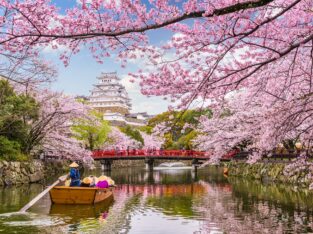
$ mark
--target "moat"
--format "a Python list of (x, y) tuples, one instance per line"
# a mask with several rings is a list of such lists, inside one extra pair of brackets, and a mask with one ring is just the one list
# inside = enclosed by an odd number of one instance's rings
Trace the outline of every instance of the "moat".
[[(141, 168), (112, 170), (111, 177), (116, 181), (117, 187), (114, 193), (114, 200), (93, 206), (75, 206), (51, 205), (48, 195), (29, 210), (26, 214), (13, 213), (18, 210), (43, 189), (44, 185), (34, 184), (20, 186), (4, 187), (0, 189), (0, 233), (6, 233), (157, 233), (293, 233), (306, 233), (313, 232), (313, 193), (290, 186), (278, 184), (264, 184), (255, 180), (245, 180), (241, 178), (225, 177), (219, 168), (207, 168), (199, 170), (197, 175), (193, 174), (191, 170), (167, 170), (150, 173)], [(100, 171), (91, 173), (100, 175)]]

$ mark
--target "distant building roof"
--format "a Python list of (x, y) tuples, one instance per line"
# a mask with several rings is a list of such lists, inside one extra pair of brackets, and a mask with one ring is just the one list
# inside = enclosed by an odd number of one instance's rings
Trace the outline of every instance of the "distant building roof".
[(154, 117), (154, 115), (150, 115), (146, 113), (148, 112), (139, 112), (135, 113), (131, 113), (126, 115), (127, 117), (132, 118), (138, 118), (136, 117), (141, 116), (147, 119)]
[(101, 72), (100, 76), (97, 77), (97, 79), (109, 78), (118, 79), (118, 80), (121, 79), (117, 76), (117, 72), (108, 72), (104, 73), (106, 72)]

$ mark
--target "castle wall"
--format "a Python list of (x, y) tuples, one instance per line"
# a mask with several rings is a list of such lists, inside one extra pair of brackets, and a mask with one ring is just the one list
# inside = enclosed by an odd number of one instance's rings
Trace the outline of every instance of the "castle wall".
[(96, 77), (99, 79), (99, 83), (95, 85), (95, 88), (90, 92), (92, 92), (89, 100), (90, 106), (104, 114), (104, 119), (108, 120), (112, 125), (117, 126), (123, 126), (127, 124), (135, 126), (143, 126), (146, 122), (144, 118), (139, 119), (128, 116), (126, 117), (129, 113), (131, 105), (127, 92), (124, 86), (119, 83), (119, 79), (116, 73), (102, 73), (100, 77)]
[(121, 107), (99, 107), (95, 108), (95, 109), (103, 113), (107, 112), (116, 113), (122, 113), (120, 114), (125, 115), (129, 113), (129, 110), (125, 108)]

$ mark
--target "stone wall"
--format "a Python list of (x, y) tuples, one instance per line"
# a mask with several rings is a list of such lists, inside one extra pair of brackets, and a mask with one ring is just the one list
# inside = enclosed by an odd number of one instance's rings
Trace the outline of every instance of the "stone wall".
[(68, 165), (61, 162), (57, 162), (53, 161), (49, 162), (44, 162), (40, 160), (34, 160), (30, 162), (14, 162), (0, 161), (0, 186), (9, 185), (39, 182), (45, 178), (45, 176), (49, 176), (63, 172), (69, 169), (62, 165)]
[(129, 110), (125, 107), (113, 106), (111, 107), (98, 107), (94, 108), (101, 112), (103, 113), (107, 112), (114, 113), (120, 113), (124, 115), (129, 113)]
[(310, 171), (309, 167), (295, 168), (291, 172), (287, 167), (291, 164), (285, 163), (272, 163), (268, 162), (262, 163), (249, 164), (242, 162), (229, 162), (222, 165), (228, 168), (228, 176), (236, 176), (251, 179), (256, 179), (261, 180), (267, 182), (273, 182), (284, 183), (295, 184), (299, 186), (308, 187), (312, 182), (312, 171)]

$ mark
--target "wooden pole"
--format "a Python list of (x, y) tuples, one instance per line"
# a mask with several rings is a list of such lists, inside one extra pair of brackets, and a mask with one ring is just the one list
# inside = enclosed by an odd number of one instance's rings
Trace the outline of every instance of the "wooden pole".
[(64, 182), (66, 180), (67, 176), (68, 175), (64, 175), (60, 177), (59, 177), (57, 181), (56, 181), (51, 185), (39, 194), (33, 199), (28, 203), (21, 209), (20, 210), (19, 212), (25, 212), (38, 201), (45, 195), (55, 186), (61, 182)]

